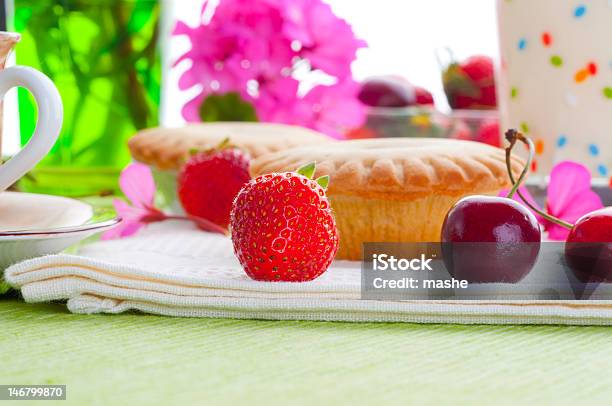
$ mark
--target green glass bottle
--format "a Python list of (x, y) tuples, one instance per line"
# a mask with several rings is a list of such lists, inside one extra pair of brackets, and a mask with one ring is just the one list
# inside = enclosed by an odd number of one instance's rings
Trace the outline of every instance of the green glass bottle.
[[(72, 196), (97, 194), (116, 191), (118, 173), (130, 160), (126, 142), (137, 130), (157, 125), (159, 117), (161, 66), (158, 44), (160, 5), (157, 0), (15, 0), (14, 30), (22, 34), (22, 39), (16, 50), (17, 63), (36, 68), (48, 75), (58, 87), (64, 103), (64, 125), (58, 141), (48, 156), (20, 184), (21, 190)], [(28, 141), (34, 129), (36, 106), (28, 92), (20, 88), (19, 95), (20, 130), (22, 146)]]

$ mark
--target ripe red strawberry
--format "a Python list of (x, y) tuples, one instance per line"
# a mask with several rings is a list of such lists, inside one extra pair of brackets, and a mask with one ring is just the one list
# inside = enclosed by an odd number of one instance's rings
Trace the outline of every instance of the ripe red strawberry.
[(502, 146), (501, 139), (501, 135), (499, 127), (499, 122), (496, 120), (487, 120), (482, 123), (478, 131), (475, 141), (477, 141), (491, 145), (498, 148)]
[(486, 56), (473, 56), (461, 63), (452, 62), (443, 73), (443, 79), (444, 89), (450, 106), (454, 109), (494, 109), (497, 105), (496, 101), (494, 71), (492, 59)]
[(234, 199), (240, 190), (250, 179), (249, 170), (249, 159), (239, 149), (222, 149), (217, 152), (206, 151), (197, 153), (191, 157), (182, 169), (178, 178), (178, 196), (183, 208), (188, 215), (206, 219), (226, 229), (229, 224), (230, 211)]
[(255, 280), (274, 281), (291, 281), (295, 282), (312, 280), (324, 273), (335, 256), (338, 246), (338, 235), (335, 221), (325, 191), (329, 177), (323, 177), (316, 180), (311, 179), (315, 169), (314, 163), (300, 168), (298, 172), (274, 173), (259, 176), (243, 187), (236, 198), (231, 213), (231, 236), (235, 253), (248, 276)]
[(473, 140), (473, 135), (469, 125), (463, 120), (457, 118), (454, 122), (452, 128), (452, 132), (450, 137), (454, 139), (465, 140)]
[(415, 100), (417, 105), (433, 105), (434, 103), (433, 97), (429, 91), (421, 87), (415, 86)]

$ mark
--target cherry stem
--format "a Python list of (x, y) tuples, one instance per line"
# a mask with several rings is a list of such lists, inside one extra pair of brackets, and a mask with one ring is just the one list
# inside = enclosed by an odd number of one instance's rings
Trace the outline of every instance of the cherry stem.
[[(523, 195), (519, 189), (525, 178), (533, 160), (535, 147), (531, 139), (514, 129), (509, 129), (505, 134), (506, 140), (511, 144), (505, 149), (506, 153), (506, 165), (509, 176), (513, 186), (507, 196), (508, 198), (512, 198), (516, 193), (529, 208), (547, 220), (558, 225), (568, 229), (572, 229), (573, 225), (546, 212), (532, 205)], [(528, 148), (528, 156), (526, 164), (517, 181), (514, 178), (511, 165), (511, 152), (517, 141), (523, 142)]]
[[(512, 198), (517, 191), (521, 199), (525, 200), (520, 191), (519, 188), (523, 182), (531, 165), (533, 159), (535, 147), (530, 139), (526, 138), (520, 133), (515, 130), (511, 129), (506, 132), (506, 138), (510, 144), (506, 149), (506, 164), (510, 179), (513, 185), (513, 186), (507, 196), (508, 198)], [(519, 177), (518, 181), (515, 181), (512, 171), (511, 164), (511, 152), (518, 139), (527, 144), (529, 151), (527, 161)]]

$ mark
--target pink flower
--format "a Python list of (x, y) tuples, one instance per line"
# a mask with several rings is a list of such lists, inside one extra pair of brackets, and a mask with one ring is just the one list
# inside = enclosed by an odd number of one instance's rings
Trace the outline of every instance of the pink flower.
[(305, 111), (306, 115), (303, 120), (306, 126), (337, 138), (342, 138), (344, 133), (351, 128), (356, 128), (362, 125), (365, 118), (365, 112), (363, 104), (356, 97), (359, 87), (357, 83), (350, 79), (343, 82), (328, 86), (319, 85), (310, 90), (304, 97), (300, 107)]
[(298, 91), (299, 83), (295, 78), (281, 76), (273, 80), (268, 80), (262, 83), (259, 88), (259, 95), (254, 101), (258, 117), (261, 121), (293, 124), (298, 121), (294, 114), (295, 105), (301, 100), (295, 97)]
[(290, 38), (299, 42), (301, 47), (298, 55), (308, 60), (313, 68), (320, 69), (333, 76), (343, 79), (351, 76), (350, 64), (355, 60), (357, 50), (367, 45), (365, 41), (356, 39), (351, 27), (345, 20), (339, 18), (334, 14), (329, 5), (324, 3), (320, 0), (283, 0), (284, 16), (285, 16), (284, 33)]
[(188, 122), (197, 122), (201, 121), (200, 110), (201, 105), (205, 98), (205, 93), (199, 93), (185, 104), (181, 110), (182, 115), (184, 119)]
[(227, 230), (203, 218), (192, 216), (179, 216), (166, 214), (154, 206), (154, 202), (156, 187), (150, 168), (144, 164), (136, 163), (131, 163), (122, 171), (119, 181), (120, 188), (129, 201), (131, 205), (120, 199), (114, 199), (113, 204), (118, 215), (122, 220), (116, 227), (103, 233), (102, 238), (104, 240), (127, 237), (136, 233), (147, 224), (167, 220), (187, 220), (197, 224), (200, 229), (211, 232), (227, 234)]
[[(365, 46), (365, 42), (357, 39), (348, 23), (334, 15), (330, 7), (319, 0), (220, 0), (209, 20), (193, 28), (179, 21), (172, 34), (188, 37), (192, 48), (177, 60), (176, 64), (188, 60), (192, 64), (180, 77), (178, 86), (182, 90), (198, 87), (198, 92), (182, 108), (182, 116), (189, 122), (201, 121), (200, 108), (207, 96), (214, 93), (236, 92), (255, 106), (259, 120), (300, 125), (320, 130), (337, 137), (343, 130), (362, 120), (361, 107), (356, 100), (351, 75), (351, 64), (358, 48)], [(300, 90), (301, 84), (294, 76), (299, 66), (299, 72), (322, 70), (339, 84), (330, 86), (316, 86), (304, 96)], [(201, 12), (202, 17), (210, 15), (210, 2), (205, 2)]]
[[(226, 0), (219, 3), (209, 23), (192, 28), (180, 21), (175, 26), (173, 34), (187, 36), (191, 43), (191, 49), (176, 60), (175, 65), (185, 60), (190, 60), (193, 64), (179, 77), (179, 89), (185, 90), (197, 85), (202, 86), (202, 93), (192, 100), (202, 100), (204, 95), (212, 93), (225, 93), (245, 89), (248, 80), (262, 77), (279, 75), (282, 69), (291, 67), (295, 52), (291, 48), (289, 40), (279, 35), (282, 29), (282, 19), (278, 8), (273, 1)], [(187, 119), (193, 119), (193, 108), (189, 107)], [(209, 3), (205, 2), (202, 8), (201, 15), (205, 13)]]
[(344, 133), (349, 129), (358, 127), (363, 123), (365, 116), (364, 106), (357, 99), (358, 84), (352, 80), (348, 80), (332, 85), (320, 85), (313, 87), (303, 98), (295, 98), (291, 97), (294, 87), (297, 91), (298, 82), (290, 78), (286, 78), (276, 82), (268, 84), (269, 86), (256, 102), (256, 106), (259, 117), (266, 121), (300, 125), (320, 131), (336, 138), (342, 138)]
[[(551, 172), (549, 184), (547, 189), (546, 212), (569, 223), (573, 224), (583, 215), (603, 207), (601, 199), (591, 188), (591, 173), (586, 167), (578, 163), (570, 161), (565, 161), (555, 165)], [(534, 213), (547, 232), (550, 239), (564, 241), (569, 234), (569, 230), (551, 222)], [(539, 208), (537, 204), (526, 188), (521, 187), (520, 191), (531, 204)], [(521, 198), (516, 193), (512, 199), (522, 202)], [(500, 196), (507, 196), (508, 190), (500, 192)]]
[[(179, 77), (178, 86), (180, 90), (187, 90), (197, 85), (202, 87), (202, 93), (221, 92), (233, 91), (243, 86), (248, 79), (248, 75), (240, 70), (232, 69), (239, 61), (235, 60), (240, 57), (236, 52), (239, 46), (238, 38), (225, 30), (217, 29), (209, 25), (202, 25), (192, 29), (182, 22), (178, 22), (173, 32), (174, 35), (187, 35), (192, 44), (192, 48), (176, 60), (175, 66), (185, 60), (190, 60), (193, 64)], [(194, 44), (203, 44), (198, 47)]]
[(113, 203), (118, 215), (122, 220), (120, 224), (102, 235), (102, 239), (107, 239), (120, 238), (132, 235), (142, 228), (145, 224), (166, 219), (166, 215), (154, 207), (155, 184), (153, 178), (150, 168), (144, 164), (136, 163), (132, 163), (125, 168), (120, 175), (119, 184), (121, 189), (132, 204), (131, 205), (120, 199), (114, 199)]
[(226, 0), (220, 2), (211, 21), (211, 26), (230, 34), (236, 39), (237, 48), (234, 55), (228, 59), (228, 67), (234, 74), (257, 80), (279, 76), (282, 70), (291, 68), (296, 53), (291, 47), (290, 39), (282, 35), (283, 17), (277, 0)]

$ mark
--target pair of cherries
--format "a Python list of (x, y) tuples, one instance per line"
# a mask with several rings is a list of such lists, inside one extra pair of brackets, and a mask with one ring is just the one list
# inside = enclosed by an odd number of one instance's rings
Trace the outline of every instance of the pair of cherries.
[[(482, 196), (478, 195), (465, 197), (456, 203), (447, 214), (443, 225), (441, 237), (444, 261), (449, 271), (454, 277), (478, 283), (495, 282), (505, 282), (512, 283), (520, 281), (533, 267), (540, 251), (541, 231), (535, 215), (523, 205), (511, 198), (516, 192), (527, 206), (545, 218), (570, 230), (565, 246), (565, 261), (581, 282), (612, 282), (612, 207), (604, 208), (585, 215), (572, 225), (534, 207), (523, 197), (518, 189), (526, 175), (534, 153), (534, 146), (531, 140), (515, 130), (506, 131), (506, 138), (510, 144), (506, 151), (506, 163), (513, 186), (507, 197)], [(529, 146), (529, 156), (525, 167), (517, 181), (514, 180), (510, 164), (511, 151), (518, 140)]]

